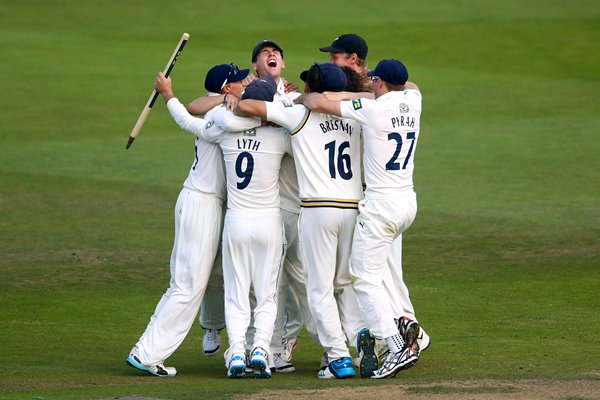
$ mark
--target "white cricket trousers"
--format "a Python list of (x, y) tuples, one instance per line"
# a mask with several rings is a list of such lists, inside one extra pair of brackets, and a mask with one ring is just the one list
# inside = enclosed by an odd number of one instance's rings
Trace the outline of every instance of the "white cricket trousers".
[(359, 331), (367, 326), (360, 312), (356, 294), (353, 288), (349, 268), (349, 262), (353, 234), (357, 213), (357, 209), (343, 209), (323, 207), (302, 208), (300, 220), (300, 244), (303, 264), (305, 269), (309, 306), (317, 326), (318, 340), (331, 361), (343, 357), (351, 357), (346, 342), (346, 337), (352, 346), (356, 346), (356, 337)]
[(384, 272), (383, 284), (390, 300), (391, 307), (395, 318), (408, 317), (413, 320), (417, 321), (415, 314), (414, 308), (410, 299), (409, 292), (407, 287), (403, 280), (402, 259), (402, 235), (400, 235), (392, 242), (392, 249), (387, 261), (387, 266)]
[(225, 326), (224, 303), (223, 273), (222, 270), (222, 256), (219, 245), (219, 249), (213, 265), (212, 272), (207, 285), (206, 291), (200, 306), (200, 314), (198, 318), (199, 324), (203, 329), (222, 330)]
[(141, 362), (147, 365), (154, 365), (162, 362), (174, 353), (186, 337), (195, 319), (210, 276), (220, 240), (222, 227), (222, 201), (215, 196), (184, 188), (180, 193), (175, 208), (175, 237), (170, 262), (170, 270), (171, 276), (170, 285), (158, 304), (148, 326), (136, 345)]
[[(284, 228), (280, 211), (252, 211), (228, 210), (225, 217), (222, 244), (226, 326), (230, 347), (227, 354), (245, 354), (245, 337), (252, 315), (254, 319), (254, 335), (252, 347), (262, 347), (269, 352), (277, 311), (276, 295), (278, 275), (280, 271), (284, 250)], [(251, 286), (256, 298), (256, 306), (251, 310), (249, 298)]]
[(298, 232), (299, 213), (281, 208), (281, 212), (284, 223), (286, 240), (286, 250), (278, 285), (278, 313), (271, 345), (271, 354), (283, 352), (282, 339), (288, 339), (299, 335), (304, 324), (310, 337), (318, 344), (315, 322), (309, 309), (306, 289), (304, 268), (301, 261)]
[[(354, 286), (362, 313), (366, 319), (369, 328), (376, 337), (386, 338), (398, 333), (391, 304), (383, 282), (386, 268), (398, 268), (401, 264), (386, 262), (392, 253), (393, 241), (401, 235), (412, 223), (416, 217), (417, 207), (416, 194), (412, 191), (402, 193), (392, 198), (378, 199), (372, 199), (366, 198), (359, 202), (359, 214), (357, 218), (352, 247), (352, 254), (350, 268), (354, 281)], [(393, 271), (396, 278), (401, 277), (401, 272)]]

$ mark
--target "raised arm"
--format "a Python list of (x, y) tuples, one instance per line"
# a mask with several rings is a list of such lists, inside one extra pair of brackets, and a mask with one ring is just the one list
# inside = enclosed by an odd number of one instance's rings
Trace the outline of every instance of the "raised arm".
[(340, 105), (339, 101), (335, 101), (327, 99), (323, 94), (314, 92), (316, 93), (311, 93), (303, 94), (293, 101), (296, 103), (303, 104), (308, 108), (313, 111), (337, 116), (341, 117)]
[(163, 72), (159, 72), (154, 82), (154, 87), (156, 91), (160, 93), (167, 103), (171, 98), (175, 97), (173, 91), (171, 78), (166, 78)]
[(203, 137), (204, 132), (206, 125), (206, 121), (200, 118), (196, 118), (189, 114), (185, 108), (175, 96), (172, 87), (172, 83), (170, 78), (166, 78), (162, 72), (159, 72), (154, 83), (154, 87), (163, 97), (166, 103), (168, 109), (176, 123), (183, 129), (193, 134), (198, 137)]

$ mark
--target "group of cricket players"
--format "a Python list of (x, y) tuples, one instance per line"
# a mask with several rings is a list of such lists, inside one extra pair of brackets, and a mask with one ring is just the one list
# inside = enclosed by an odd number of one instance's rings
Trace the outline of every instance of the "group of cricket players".
[(232, 63), (218, 64), (209, 70), (203, 83), (208, 94), (192, 101), (186, 108), (174, 94), (172, 80), (159, 73), (154, 82), (176, 124), (195, 137), (194, 159), (175, 206), (175, 238), (170, 262), (171, 282), (155, 309), (148, 326), (127, 357), (128, 365), (155, 376), (176, 376), (176, 368), (163, 365), (184, 340), (200, 311), (199, 321), (204, 330), (203, 351), (208, 357), (220, 353), (222, 329), (226, 330), (229, 347), (224, 353), (227, 378), (271, 378), (273, 373), (294, 373), (292, 355), (302, 328), (323, 350), (320, 363), (315, 358), (315, 370), (321, 379), (368, 378), (390, 378), (415, 364), (431, 340), (418, 322), (402, 274), (402, 234), (416, 218), (417, 204), (413, 181), (414, 160), (420, 131), (421, 95), (418, 85), (408, 80), (408, 70), (402, 62), (394, 58), (382, 59), (372, 71), (367, 68), (367, 43), (357, 34), (344, 34), (320, 50), (329, 54), (329, 62), (315, 62), (300, 74), (305, 93), (299, 93), (297, 85), (283, 79), (284, 49), (274, 40), (260, 40), (251, 53), (253, 73)]

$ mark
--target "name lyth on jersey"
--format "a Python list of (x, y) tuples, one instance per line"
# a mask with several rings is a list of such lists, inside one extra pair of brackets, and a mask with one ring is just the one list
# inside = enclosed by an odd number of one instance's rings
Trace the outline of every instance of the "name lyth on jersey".
[(348, 135), (352, 135), (352, 131), (353, 127), (348, 123), (338, 119), (331, 119), (333, 120), (328, 120), (319, 124), (324, 134), (330, 131), (341, 131), (347, 133)]
[(259, 141), (252, 139), (247, 139), (243, 138), (241, 139), (237, 139), (237, 145), (238, 149), (243, 149), (257, 151), (260, 145), (260, 141)]
[(399, 116), (395, 117), (391, 117), (392, 128), (403, 127), (407, 127), (414, 128), (415, 124), (415, 119), (414, 117), (404, 116)]

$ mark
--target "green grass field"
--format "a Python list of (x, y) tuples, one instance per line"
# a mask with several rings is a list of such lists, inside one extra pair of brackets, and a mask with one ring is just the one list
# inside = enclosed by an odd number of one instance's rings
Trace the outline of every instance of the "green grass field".
[[(90, 399), (134, 395), (171, 399), (234, 398), (263, 389), (311, 389), (353, 386), (413, 385), (477, 379), (600, 381), (600, 72), (600, 3), (594, 0), (416, 1), (350, 1), (255, 2), (67, 0), (0, 0), (0, 111), (0, 348), (4, 366), (0, 379), (0, 399)], [(368, 40), (370, 68), (383, 58), (399, 58), (408, 65), (411, 80), (419, 84), (424, 97), (420, 145), (416, 157), (415, 180), (420, 212), (404, 239), (405, 275), (419, 318), (434, 342), (415, 367), (386, 382), (357, 379), (326, 383), (315, 378), (321, 351), (305, 334), (294, 357), (298, 373), (265, 381), (227, 381), (222, 357), (206, 358), (201, 355), (201, 329), (197, 325), (167, 364), (179, 368), (176, 379), (155, 379), (137, 373), (124, 362), (168, 284), (175, 200), (192, 161), (193, 139), (177, 128), (160, 99), (131, 149), (124, 151), (128, 136), (152, 89), (153, 76), (164, 67), (183, 31), (192, 35), (172, 74), (175, 91), (185, 104), (203, 93), (203, 77), (210, 66), (230, 61), (249, 67), (251, 49), (259, 39), (272, 38), (284, 48), (285, 78), (300, 84), (298, 74), (314, 61), (327, 61), (327, 54), (317, 51), (340, 34), (354, 32)]]

